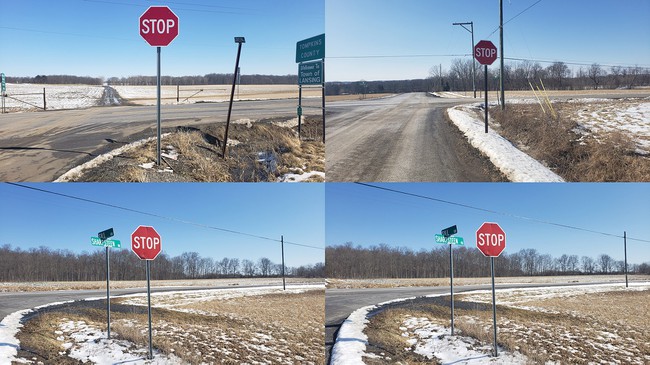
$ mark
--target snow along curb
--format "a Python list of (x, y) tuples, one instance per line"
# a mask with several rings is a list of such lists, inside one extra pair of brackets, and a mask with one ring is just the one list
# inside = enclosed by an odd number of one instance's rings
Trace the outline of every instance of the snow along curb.
[[(93, 159), (79, 166), (73, 168), (68, 171), (55, 180), (53, 182), (69, 182), (83, 175), (85, 170), (96, 167), (114, 158), (114, 157), (122, 154), (129, 150), (136, 148), (150, 141), (156, 140), (158, 137), (151, 137), (149, 138), (143, 139), (118, 148), (109, 152), (96, 157)], [(171, 134), (169, 133), (165, 133), (161, 135), (161, 139)]]
[(485, 133), (483, 121), (472, 117), (472, 110), (477, 106), (455, 106), (447, 110), (449, 117), (456, 126), (463, 132), (468, 139), (471, 145), (479, 150), (488, 157), (493, 164), (513, 182), (565, 182), (562, 178), (543, 165), (539, 162), (518, 149), (510, 142), (492, 130), (488, 133)]

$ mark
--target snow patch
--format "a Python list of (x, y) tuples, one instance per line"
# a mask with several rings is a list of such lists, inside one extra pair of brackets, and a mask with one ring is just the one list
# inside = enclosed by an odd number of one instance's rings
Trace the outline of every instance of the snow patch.
[(510, 142), (491, 129), (489, 133), (485, 133), (484, 121), (473, 117), (474, 111), (478, 110), (477, 105), (472, 106), (458, 106), (448, 109), (448, 114), (453, 123), (465, 134), (472, 146), (478, 149), (490, 159), (493, 164), (507, 176), (510, 181), (517, 182), (564, 182), (562, 178), (547, 168), (539, 162), (518, 149)]

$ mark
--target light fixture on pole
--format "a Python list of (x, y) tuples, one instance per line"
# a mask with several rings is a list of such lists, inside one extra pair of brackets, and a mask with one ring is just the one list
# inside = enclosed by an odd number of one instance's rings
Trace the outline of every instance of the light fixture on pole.
[(226, 150), (228, 134), (230, 120), (235, 89), (238, 73), (240, 56), (241, 52), (242, 44), (246, 42), (244, 37), (234, 37), (234, 41), (238, 44), (238, 48), (236, 60), (235, 68), (233, 76), (233, 80), (231, 93), (229, 107), (227, 117), (227, 122), (224, 137), (222, 151), (222, 158), (226, 158)]
[[(473, 24), (473, 20), (472, 22), (454, 23), (451, 25), (460, 25), (466, 30), (471, 33), (471, 43), (472, 75), (473, 93), (473, 97), (476, 98), (476, 93), (475, 72), (475, 60), (473, 55), (474, 49), (474, 43)], [(465, 26), (469, 25), (470, 27), (469, 29)]]

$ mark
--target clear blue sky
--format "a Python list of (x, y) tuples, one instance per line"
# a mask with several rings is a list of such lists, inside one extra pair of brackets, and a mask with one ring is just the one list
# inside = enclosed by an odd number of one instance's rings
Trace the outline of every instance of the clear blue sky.
[[(441, 64), (444, 71), (456, 56), (352, 59), (343, 57), (375, 55), (465, 55), (471, 52), (471, 34), (459, 26), (452, 26), (454, 22), (474, 22), (475, 43), (482, 39), (489, 39), (499, 48), (499, 32), (491, 33), (499, 27), (499, 0), (325, 0), (325, 26), (327, 37), (327, 62), (326, 73), (328, 81), (336, 81), (423, 78), (428, 76), (430, 68)], [(507, 57), (569, 62), (650, 66), (650, 0), (595, 0), (589, 1), (543, 0), (536, 4), (537, 0), (503, 0), (504, 23), (535, 3), (531, 8), (504, 25), (504, 50)], [(545, 68), (549, 63), (541, 63)]]
[[(563, 254), (595, 257), (600, 254), (608, 254), (617, 260), (623, 260), (623, 239), (548, 225), (502, 215), (483, 212), (379, 190), (351, 183), (326, 183), (326, 243), (331, 246), (349, 242), (366, 247), (383, 243), (396, 247), (408, 247), (416, 251), (437, 247), (433, 235), (454, 224), (458, 226), (458, 236), (463, 237), (467, 247), (476, 247), (475, 232), (483, 222), (498, 222), (506, 233), (507, 241), (506, 252), (513, 253), (525, 248), (534, 248), (540, 253), (557, 257)], [(650, 240), (650, 184), (600, 183), (525, 184), (503, 183), (395, 183), (391, 184), (372, 184), (505, 213), (623, 236), (623, 230), (631, 237)], [(628, 262), (633, 263), (650, 262), (650, 242), (628, 241)]]
[(233, 72), (237, 47), (234, 36), (245, 36), (240, 65), (243, 74), (296, 74), (295, 53), (296, 42), (324, 32), (324, 0), (193, 0), (181, 1), (107, 0), (0, 0), (1, 17), (0, 22), (0, 55), (2, 72), (10, 76), (34, 76), (38, 74), (66, 74), (110, 77), (115, 76), (156, 75), (156, 50), (145, 42), (139, 34), (138, 18), (151, 5), (168, 5), (179, 18), (179, 35), (170, 46), (162, 49), (162, 74), (175, 76)]
[[(145, 184), (109, 183), (63, 184), (46, 183), (28, 185), (35, 187), (197, 223), (280, 240), (282, 234), (286, 241), (324, 248), (324, 184), (216, 183), (209, 184), (189, 183), (149, 183)], [(8, 244), (25, 250), (41, 246), (78, 252), (100, 250), (90, 244), (90, 237), (107, 228), (114, 228), (115, 238), (122, 242), (122, 249), (130, 250), (130, 234), (140, 225), (152, 225), (162, 237), (163, 251), (173, 256), (194, 250), (204, 256), (219, 259), (224, 257), (255, 260), (266, 256), (276, 263), (281, 263), (280, 243), (272, 241), (239, 235), (134, 213), (26, 189), (2, 183), (0, 187), (0, 245)], [(286, 265), (293, 266), (324, 262), (324, 250), (285, 244)]]

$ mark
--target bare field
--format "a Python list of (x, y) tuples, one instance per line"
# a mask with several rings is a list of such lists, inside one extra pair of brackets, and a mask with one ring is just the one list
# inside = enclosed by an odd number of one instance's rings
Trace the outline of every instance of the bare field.
[[(106, 281), (71, 281), (69, 282), (0, 282), (0, 292), (26, 292), (45, 291), (68, 290), (100, 290), (106, 288)], [(240, 286), (263, 285), (278, 285), (282, 283), (282, 278), (239, 278), (235, 279), (206, 279), (184, 280), (151, 280), (151, 287), (175, 287), (210, 286), (221, 287), (230, 286), (235, 287)], [(112, 280), (110, 283), (112, 289), (146, 288), (146, 281), (120, 281)], [(295, 284), (322, 283), (324, 279), (287, 278), (287, 283)]]
[[(152, 297), (153, 307), (153, 345), (158, 363), (195, 364), (247, 363), (282, 364), (324, 364), (324, 290), (288, 288), (285, 293), (280, 289), (230, 296), (206, 294), (187, 301), (186, 294), (170, 294)], [(105, 313), (101, 308), (103, 301), (96, 301), (94, 305), (80, 304), (78, 308), (61, 308), (44, 312), (29, 320), (19, 334), (21, 345), (19, 356), (37, 361), (45, 359), (47, 363), (68, 364), (83, 362), (121, 363), (141, 359), (147, 347), (147, 320), (146, 309), (139, 305), (129, 304), (134, 298), (121, 298), (112, 300), (112, 340), (105, 340)]]
[[(608, 285), (566, 288), (519, 289), (497, 291), (497, 308), (498, 338), (501, 361), (512, 363), (531, 364), (582, 364), (605, 363), (646, 364), (650, 361), (650, 325), (648, 314), (650, 310), (650, 288), (647, 283), (634, 285), (629, 288)], [(489, 355), (492, 343), (491, 292), (456, 295), (456, 336), (449, 335), (449, 297), (432, 298), (383, 310), (378, 315), (372, 316), (366, 330), (370, 344), (369, 364), (392, 362), (396, 359), (404, 359), (403, 364), (419, 364), (430, 360), (449, 362), (449, 356), (460, 356), (456, 349), (463, 347)]]
[[(230, 100), (231, 85), (186, 85), (180, 86), (177, 93), (177, 87), (174, 85), (163, 85), (161, 88), (161, 103), (168, 104), (206, 102), (223, 102)], [(257, 100), (298, 98), (299, 89), (297, 85), (241, 85), (235, 88), (235, 100)], [(120, 96), (131, 104), (142, 105), (154, 105), (156, 102), (156, 95), (157, 87), (153, 85), (151, 86), (113, 86)], [(321, 90), (313, 88), (303, 88), (303, 98), (312, 98), (321, 97)]]
[[(449, 286), (449, 278), (433, 278), (431, 279), (327, 279), (327, 288), (334, 289), (384, 288), (405, 287)], [(620, 275), (588, 275), (583, 276), (547, 276), (525, 277), (495, 277), (496, 284), (511, 283), (582, 283), (605, 282), (619, 282), (624, 281), (624, 276)], [(492, 279), (488, 277), (482, 278), (460, 278), (454, 277), (454, 285), (489, 285)], [(650, 276), (646, 275), (629, 275), (630, 281), (650, 281)]]

